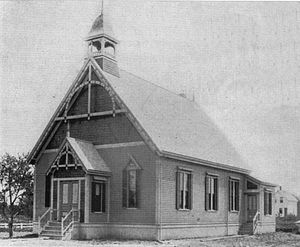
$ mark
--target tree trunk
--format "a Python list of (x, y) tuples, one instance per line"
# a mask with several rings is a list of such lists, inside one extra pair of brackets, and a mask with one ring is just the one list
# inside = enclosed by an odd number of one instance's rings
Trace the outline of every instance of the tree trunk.
[[(13, 220), (14, 218), (12, 212), (11, 213), (11, 214), (8, 225), (9, 229), (9, 238), (12, 238), (13, 236)], [(11, 208), (10, 210), (12, 210)]]
[(9, 238), (12, 238), (13, 236), (13, 224), (12, 219), (11, 219), (8, 224), (9, 230)]

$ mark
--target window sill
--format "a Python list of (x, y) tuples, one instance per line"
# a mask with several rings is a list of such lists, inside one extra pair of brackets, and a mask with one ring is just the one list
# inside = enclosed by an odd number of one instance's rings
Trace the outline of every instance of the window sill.
[(98, 214), (105, 214), (105, 212), (93, 212), (91, 213)]
[(263, 216), (267, 217), (272, 217), (274, 215), (270, 214), (267, 214)]
[(191, 211), (191, 209), (176, 209), (179, 211), (186, 212)]
[(206, 210), (206, 212), (211, 213), (217, 213), (219, 211), (217, 210)]
[(233, 210), (229, 211), (230, 213), (237, 214), (240, 212), (238, 211)]
[(133, 210), (137, 210), (139, 208), (126, 208), (124, 209)]

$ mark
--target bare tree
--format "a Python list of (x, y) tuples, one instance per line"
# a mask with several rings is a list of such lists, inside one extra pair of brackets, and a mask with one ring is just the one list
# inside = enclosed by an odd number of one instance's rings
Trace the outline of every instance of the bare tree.
[(33, 183), (33, 170), (32, 166), (28, 164), (27, 159), (27, 155), (19, 155), (16, 157), (7, 153), (1, 157), (0, 162), (0, 197), (1, 213), (3, 217), (7, 222), (9, 227), (9, 237), (12, 238), (13, 234), (13, 223), (16, 217), (23, 208), (18, 205), (28, 200), (28, 196), (32, 195)]

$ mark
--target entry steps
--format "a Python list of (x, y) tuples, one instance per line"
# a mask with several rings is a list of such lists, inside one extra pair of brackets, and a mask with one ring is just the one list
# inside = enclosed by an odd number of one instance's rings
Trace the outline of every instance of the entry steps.
[(243, 223), (240, 229), (239, 230), (238, 234), (241, 235), (252, 235), (254, 234), (253, 229), (253, 223), (251, 222), (246, 222), (248, 223)]
[(44, 228), (39, 235), (39, 237), (49, 237), (51, 239), (59, 239), (61, 240), (62, 238), (61, 231), (62, 233), (61, 222), (53, 221), (51, 221), (47, 223)]

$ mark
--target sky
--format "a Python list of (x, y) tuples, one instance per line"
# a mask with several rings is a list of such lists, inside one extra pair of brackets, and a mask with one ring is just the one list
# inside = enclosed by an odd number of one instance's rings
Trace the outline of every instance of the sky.
[[(117, 55), (119, 67), (176, 93), (185, 93), (189, 99), (193, 98), (205, 110), (252, 169), (255, 177), (281, 185), (285, 189), (300, 196), (300, 2), (210, 2), (188, 1), (137, 1), (111, 0), (104, 2), (104, 12), (108, 14), (115, 33), (120, 42)], [(87, 50), (86, 37), (95, 19), (101, 12), (101, 0), (95, 1), (0, 1), (0, 127), (0, 156), (6, 152), (13, 154), (30, 152), (82, 66)]]

